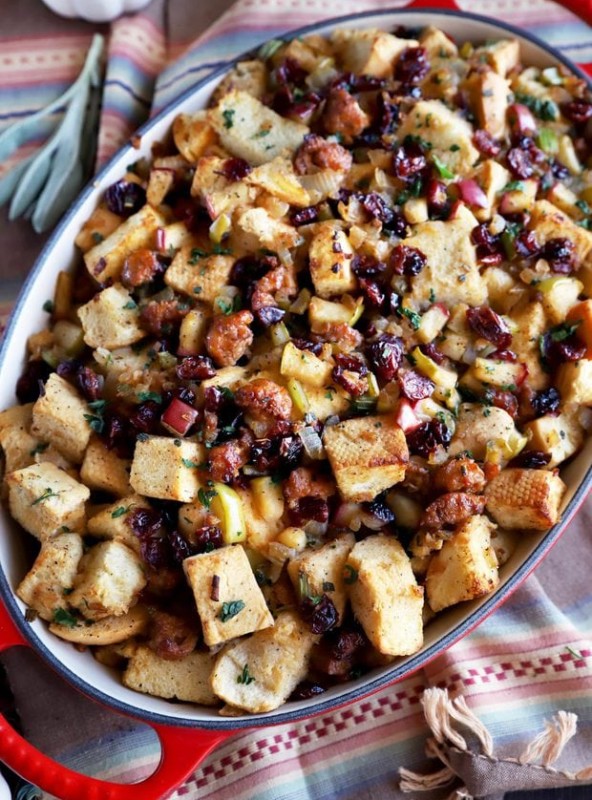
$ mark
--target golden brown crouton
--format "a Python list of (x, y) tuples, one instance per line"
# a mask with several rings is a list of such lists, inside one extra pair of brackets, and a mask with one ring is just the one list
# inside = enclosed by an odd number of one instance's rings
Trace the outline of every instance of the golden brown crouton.
[(511, 468), (504, 470), (487, 485), (485, 491), (487, 502), (487, 510), (499, 525), (507, 529), (546, 530), (558, 522), (560, 505), (566, 486), (560, 477), (544, 470)]
[(223, 289), (228, 285), (234, 260), (231, 256), (215, 255), (200, 257), (194, 254), (198, 251), (188, 245), (183, 247), (175, 256), (165, 275), (165, 282), (175, 290), (208, 304), (214, 304), (216, 298), (223, 294)]
[(80, 469), (80, 476), (85, 485), (94, 490), (105, 491), (118, 496), (124, 496), (131, 493), (131, 489), (129, 481), (130, 461), (119, 457), (115, 452), (107, 447), (101, 439), (94, 437), (90, 442), (85, 452), (84, 459)]
[(84, 646), (103, 646), (116, 644), (124, 642), (132, 637), (146, 632), (150, 617), (146, 607), (138, 604), (127, 613), (120, 616), (110, 616), (89, 624), (87, 619), (84, 623), (78, 623), (74, 625), (66, 625), (55, 623), (50, 625), (50, 632), (69, 642)]
[(81, 463), (91, 435), (89, 421), (85, 418), (91, 413), (87, 404), (73, 387), (56, 373), (52, 373), (46, 382), (44, 394), (37, 400), (33, 408), (33, 418), (30, 432), (44, 441), (53, 444), (69, 460), (75, 463)]
[(197, 467), (205, 462), (205, 449), (200, 443), (160, 436), (151, 436), (147, 439), (137, 441), (131, 468), (130, 483), (134, 491), (144, 496), (183, 502), (189, 502), (195, 499), (203, 482)]
[(85, 343), (91, 347), (99, 347), (111, 349), (133, 344), (146, 336), (146, 331), (141, 327), (138, 307), (131, 297), (127, 289), (118, 283), (103, 290), (94, 296), (89, 302), (78, 309), (78, 315), (82, 324)]
[(310, 245), (309, 253), (311, 277), (317, 294), (322, 297), (326, 298), (353, 290), (356, 285), (356, 279), (352, 269), (353, 249), (345, 232), (333, 221), (329, 220), (319, 223)]
[(123, 682), (128, 688), (154, 696), (207, 705), (216, 705), (218, 701), (211, 689), (209, 681), (215, 657), (208, 653), (194, 652), (179, 660), (173, 661), (161, 658), (148, 647), (139, 646), (133, 654), (123, 675)]

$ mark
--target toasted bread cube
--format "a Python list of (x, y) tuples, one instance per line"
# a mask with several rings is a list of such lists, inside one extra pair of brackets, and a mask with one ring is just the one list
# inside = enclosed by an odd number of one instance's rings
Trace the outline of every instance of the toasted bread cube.
[(148, 184), (146, 194), (146, 200), (152, 207), (157, 208), (164, 200), (166, 196), (172, 189), (175, 181), (175, 175), (174, 170), (167, 168), (161, 168), (154, 166), (150, 171)]
[(497, 41), (478, 48), (474, 51), (473, 58), (477, 60), (481, 63), (480, 58), (484, 56), (489, 64), (495, 72), (504, 77), (513, 69), (518, 65), (520, 57), (520, 46), (517, 39), (501, 39)]
[(88, 518), (87, 530), (90, 535), (99, 539), (106, 539), (119, 541), (138, 553), (140, 552), (140, 543), (138, 538), (134, 533), (129, 524), (129, 513), (136, 508), (150, 509), (150, 505), (144, 498), (136, 494), (131, 494), (103, 508)]
[(485, 129), (492, 137), (499, 139), (504, 137), (506, 129), (506, 114), (508, 106), (508, 97), (510, 96), (509, 81), (493, 70), (488, 70), (484, 72), (477, 72), (467, 81), (472, 100), (472, 104), (477, 116), (479, 127)]
[(83, 541), (78, 533), (61, 533), (45, 541), (31, 569), (17, 588), (17, 595), (44, 620), (53, 620), (55, 610), (66, 608), (68, 604), (65, 591), (72, 588), (77, 572), (79, 562), (83, 554)]
[(548, 326), (544, 309), (540, 302), (530, 302), (528, 306), (519, 312), (511, 314), (516, 327), (513, 336), (512, 346), (515, 351), (520, 354), (520, 359), (528, 366), (528, 375), (526, 381), (531, 388), (537, 391), (546, 388), (549, 384), (549, 374), (542, 369), (540, 357), (540, 336), (544, 333)]
[(311, 277), (317, 294), (324, 299), (356, 289), (356, 279), (351, 267), (354, 251), (346, 234), (334, 221), (328, 220), (318, 224), (315, 234), (310, 244), (309, 252)]
[(69, 642), (87, 647), (103, 646), (113, 645), (124, 642), (134, 636), (146, 633), (150, 620), (150, 616), (147, 608), (139, 604), (123, 615), (106, 617), (91, 624), (86, 619), (84, 624), (66, 625), (54, 623), (49, 626), (50, 632)]
[(218, 656), (211, 678), (211, 686), (216, 695), (234, 707), (253, 713), (260, 713), (273, 710), (285, 702), (301, 680), (306, 676), (311, 652), (319, 637), (311, 632), (309, 627), (295, 611), (283, 611), (278, 616), (273, 626), (227, 646)]
[(103, 284), (109, 279), (119, 280), (125, 259), (135, 250), (145, 247), (151, 248), (154, 243), (157, 229), (166, 225), (164, 217), (149, 205), (145, 205), (136, 213), (123, 222), (108, 236), (85, 253), (84, 258), (85, 264), (90, 274), (94, 279)]
[(80, 472), (81, 479), (89, 488), (101, 491), (105, 491), (118, 496), (124, 496), (130, 493), (131, 489), (129, 481), (130, 461), (119, 457), (103, 443), (101, 439), (94, 437), (90, 442), (86, 450)]
[(372, 535), (355, 544), (348, 557), (346, 581), (354, 615), (360, 622), (369, 640), (379, 652), (388, 655), (408, 655), (417, 651), (423, 645), (423, 627), (422, 614), (424, 602), (423, 589), (417, 585), (409, 558), (397, 538), (381, 535)]
[(434, 294), (439, 302), (449, 307), (464, 302), (472, 306), (478, 306), (485, 302), (487, 297), (485, 283), (480, 275), (474, 247), (470, 240), (470, 233), (478, 223), (475, 217), (464, 205), (460, 205), (456, 217), (447, 221), (430, 221), (416, 225), (413, 235), (405, 240), (405, 245), (419, 249), (426, 257), (427, 263), (420, 273), (411, 279), (412, 287), (411, 299), (420, 306), (427, 307)]
[(139, 556), (119, 541), (114, 540), (99, 543), (91, 548), (82, 559), (77, 577), (74, 582), (74, 589), (68, 599), (70, 606), (78, 609), (85, 618), (95, 620), (126, 614), (135, 602), (140, 592), (147, 583)]
[[(458, 175), (466, 175), (479, 158), (479, 153), (472, 143), (473, 128), (469, 123), (438, 100), (420, 100), (413, 106), (411, 111), (407, 114), (398, 130), (398, 139), (402, 142), (407, 135), (418, 136), (432, 145), (431, 153), (436, 154), (449, 170)], [(458, 149), (451, 150), (455, 145)]]
[[(266, 604), (265, 599), (256, 581), (245, 551), (241, 545), (231, 545), (206, 553), (193, 556), (184, 560), (183, 567), (188, 581), (192, 589), (203, 630), (204, 641), (210, 647), (232, 639), (273, 625), (273, 618)], [(213, 593), (213, 577), (218, 576), (218, 589)], [(212, 599), (212, 594), (219, 599)]]
[(469, 451), (476, 460), (484, 460), (488, 443), (509, 442), (519, 435), (512, 417), (504, 410), (495, 406), (487, 407), (488, 414), (484, 414), (485, 407), (480, 404), (465, 403), (460, 406), (458, 420), (455, 432), (448, 450), (448, 456), (453, 457), (465, 451)]
[(225, 255), (214, 255), (203, 258), (194, 258), (194, 249), (189, 246), (184, 246), (176, 255), (165, 273), (165, 282), (175, 290), (206, 303), (213, 304), (218, 296), (222, 294), (224, 288), (228, 285), (235, 258)]
[(178, 514), (178, 530), (184, 536), (189, 537), (199, 528), (212, 525), (219, 525), (219, 519), (198, 500), (197, 502), (184, 504), (179, 507)]
[(585, 405), (592, 405), (592, 360), (585, 358), (577, 361), (563, 363), (558, 369), (556, 380), (556, 385), (561, 395), (563, 403), (573, 403)]
[(122, 223), (123, 219), (104, 206), (101, 205), (93, 212), (88, 220), (84, 224), (75, 239), (75, 244), (84, 253), (90, 250), (96, 245), (100, 243), (114, 231)]
[(161, 658), (147, 646), (139, 646), (131, 657), (122, 678), (124, 685), (131, 689), (158, 697), (213, 706), (219, 703), (210, 686), (210, 677), (216, 656), (202, 652), (193, 652), (183, 658), (174, 661)]
[(511, 468), (504, 470), (486, 485), (485, 492), (488, 512), (500, 526), (509, 529), (517, 529), (545, 531), (559, 521), (559, 506), (566, 487), (563, 481), (559, 476), (545, 470)]
[[(574, 413), (565, 410), (557, 415), (546, 415), (527, 423), (524, 427), (525, 432), (529, 437), (527, 449), (540, 451), (552, 457), (545, 467), (552, 469), (560, 464), (579, 450), (584, 440), (584, 431)], [(583, 391), (590, 395), (590, 384), (584, 384), (575, 377), (576, 384), (572, 387), (576, 393)], [(565, 373), (568, 377), (571, 371)]]
[(419, 37), (419, 44), (427, 51), (429, 58), (454, 58), (458, 56), (458, 49), (456, 45), (443, 31), (436, 27), (430, 25), (422, 30)]
[(301, 143), (309, 130), (307, 126), (284, 118), (262, 103), (255, 97), (240, 89), (233, 90), (222, 96), (217, 106), (209, 111), (209, 120), (217, 132), (224, 147), (233, 155), (244, 159), (255, 166), (274, 159), (285, 150), (292, 154)]
[(33, 403), (29, 403), (22, 405), (15, 405), (1, 412), (0, 413), (0, 432), (7, 427), (16, 427), (21, 430), (29, 430), (32, 419), (32, 415)]
[(566, 214), (547, 200), (538, 200), (533, 207), (529, 226), (536, 234), (538, 241), (542, 247), (549, 240), (553, 238), (569, 238), (574, 244), (575, 263), (580, 266), (577, 277), (584, 282), (585, 291), (589, 294), (592, 287), (592, 233), (580, 226)]
[(216, 88), (212, 96), (211, 103), (215, 104), (226, 94), (232, 91), (239, 90), (243, 91), (254, 97), (259, 99), (264, 96), (267, 90), (267, 69), (265, 64), (260, 60), (255, 60), (243, 61), (239, 62), (228, 71)]
[(86, 519), (85, 514), (85, 504), (90, 495), (89, 489), (53, 464), (47, 463), (36, 464), (8, 474), (6, 478), (9, 492), (9, 505), (11, 516), (42, 543), (63, 528), (84, 532)]
[(193, 115), (180, 114), (173, 120), (172, 132), (175, 145), (183, 157), (191, 164), (195, 164), (199, 158), (205, 154), (210, 147), (218, 142), (218, 137), (214, 129), (207, 120), (207, 112), (201, 111)]
[(44, 441), (52, 443), (66, 458), (75, 463), (81, 463), (90, 438), (91, 429), (85, 417), (90, 414), (87, 404), (70, 384), (56, 373), (51, 373), (45, 385), (45, 393), (34, 403), (31, 433)]
[(39, 451), (39, 448), (45, 448), (49, 445), (44, 444), (21, 428), (17, 426), (11, 426), (0, 429), (0, 444), (4, 457), (4, 470), (5, 474), (18, 470), (36, 463), (35, 456)]
[(512, 306), (513, 296), (517, 299), (514, 290), (516, 283), (515, 279), (501, 267), (488, 267), (483, 271), (482, 276), (486, 284), (489, 304), (498, 313), (506, 313)]
[(247, 250), (270, 249), (277, 250), (296, 247), (301, 240), (301, 236), (295, 228), (279, 220), (275, 219), (263, 208), (249, 208), (240, 215), (236, 222), (236, 227), (232, 235), (234, 241)]
[(319, 596), (326, 594), (333, 603), (339, 616), (339, 624), (341, 624), (347, 600), (347, 587), (344, 581), (344, 567), (350, 552), (355, 544), (355, 538), (353, 534), (347, 533), (339, 536), (317, 549), (308, 547), (288, 562), (288, 573), (297, 592), (303, 589), (311, 596)]
[(498, 585), (499, 579), (497, 558), (491, 543), (491, 533), (495, 527), (486, 516), (477, 515), (469, 519), (449, 540), (444, 542), (441, 550), (433, 555), (429, 563), (426, 578), (426, 592), (429, 606), (435, 613), (457, 603), (476, 598), (489, 593)]
[(392, 76), (393, 68), (396, 59), (407, 47), (415, 47), (419, 46), (419, 41), (399, 38), (383, 31), (375, 29), (361, 30), (338, 29), (332, 34), (331, 39), (339, 55), (345, 71), (360, 75), (371, 75), (378, 78), (384, 78)]
[(283, 349), (280, 368), (280, 373), (286, 377), (294, 378), (306, 384), (318, 387), (328, 385), (331, 381), (333, 364), (323, 360), (309, 351), (298, 349), (292, 342), (288, 342)]
[(146, 332), (140, 327), (138, 307), (132, 299), (127, 289), (118, 283), (103, 290), (94, 296), (89, 302), (78, 309), (78, 315), (81, 321), (84, 333), (84, 341), (89, 347), (112, 349), (133, 344), (146, 336)]
[(159, 436), (152, 436), (142, 441), (137, 441), (131, 468), (130, 483), (133, 489), (144, 496), (183, 502), (189, 502), (195, 499), (202, 483), (195, 465), (204, 463), (206, 459), (204, 446), (195, 442)]
[(309, 194), (299, 181), (296, 175), (291, 161), (285, 158), (278, 158), (254, 168), (245, 178), (247, 184), (262, 189), (283, 202), (300, 207), (311, 205), (311, 198)]
[(378, 415), (351, 419), (325, 428), (323, 436), (324, 445), (343, 499), (354, 502), (371, 501), (376, 495), (395, 484), (403, 480), (409, 458), (409, 454), (404, 433), (390, 416)]

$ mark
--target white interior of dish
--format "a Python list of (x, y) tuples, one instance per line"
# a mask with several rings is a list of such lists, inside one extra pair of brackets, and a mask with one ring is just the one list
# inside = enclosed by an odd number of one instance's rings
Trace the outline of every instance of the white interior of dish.
[[(191, 113), (205, 106), (219, 76), (179, 103), (143, 135), (139, 149), (128, 147), (120, 153), (93, 188), (75, 207), (65, 227), (44, 258), (26, 296), (19, 305), (17, 323), (9, 330), (3, 362), (0, 366), (0, 409), (15, 403), (14, 387), (23, 367), (26, 337), (47, 325), (47, 316), (42, 310), (43, 302), (52, 297), (57, 272), (75, 263), (80, 256), (74, 245), (75, 236), (96, 205), (98, 198), (107, 186), (121, 177), (127, 164), (143, 156), (149, 157), (152, 143), (166, 137), (174, 116), (180, 112)], [(128, 690), (121, 683), (120, 674), (97, 663), (89, 653), (81, 653), (49, 633), (45, 623), (36, 620), (30, 626), (40, 643), (75, 677), (80, 678), (92, 689), (133, 710), (168, 717), (170, 721), (180, 720), (204, 723), (221, 720), (216, 711), (186, 704), (175, 704)], [(507, 36), (507, 31), (495, 24), (452, 15), (403, 11), (377, 14), (339, 24), (339, 27), (379, 27), (390, 29), (396, 24), (415, 26), (434, 24), (461, 41), (479, 41)], [(0, 562), (13, 591), (28, 568), (22, 545), (23, 533), (1, 509)], [(462, 604), (439, 616), (426, 630), (425, 652), (465, 623), (489, 598), (480, 601)], [(322, 700), (346, 701), (348, 692), (368, 682), (368, 678), (387, 678), (392, 668), (382, 668), (355, 682), (333, 689), (319, 698), (286, 706), (263, 716), (268, 723), (289, 711), (302, 713)], [(512, 577), (529, 559), (541, 541), (541, 535), (525, 534), (511, 561), (502, 568), (499, 593)], [(563, 474), (569, 488), (565, 501), (567, 505), (582, 482), (592, 456), (592, 441)], [(547, 66), (557, 63), (551, 53), (526, 39), (522, 39), (522, 58), (525, 64)], [(320, 33), (331, 31), (332, 23), (317, 28)], [(226, 720), (228, 727), (236, 727), (237, 719)], [(25, 605), (17, 601), (24, 616)], [(410, 658), (396, 663), (411, 663)]]

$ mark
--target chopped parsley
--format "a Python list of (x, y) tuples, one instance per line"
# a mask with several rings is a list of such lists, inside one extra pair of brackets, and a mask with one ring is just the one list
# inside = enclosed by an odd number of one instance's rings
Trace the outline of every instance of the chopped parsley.
[(255, 678), (251, 675), (249, 671), (248, 664), (245, 664), (243, 668), (242, 673), (237, 676), (237, 683), (247, 685), (255, 681)]
[(235, 109), (226, 109), (222, 112), (222, 116), (224, 120), (224, 126), (226, 129), (230, 129), (234, 126), (234, 121)]
[(503, 187), (502, 191), (524, 191), (526, 187), (525, 186), (524, 182), (517, 180), (508, 183)]
[(91, 235), (92, 240), (94, 244), (99, 244), (104, 241), (104, 237), (101, 233), (97, 231), (93, 231)]
[(111, 517), (115, 519), (116, 519), (124, 515), (129, 509), (129, 507), (119, 506), (111, 513)]
[(46, 488), (44, 492), (31, 503), (31, 506), (34, 506), (48, 499), (54, 497), (58, 497), (59, 493), (54, 491), (50, 488)]
[(407, 318), (413, 330), (417, 331), (421, 324), (421, 315), (414, 311), (407, 308), (403, 307), (399, 310), (401, 315)]
[(447, 179), (454, 179), (455, 175), (438, 156), (434, 154), (432, 159), (440, 177)]
[(202, 465), (198, 462), (193, 461), (190, 459), (182, 458), (181, 460), (183, 465), (187, 468), (200, 468)]
[(215, 244), (212, 249), (212, 254), (217, 255), (232, 255), (232, 248), (225, 247), (221, 244)]
[(130, 299), (123, 307), (124, 310), (133, 310), (137, 308), (138, 307), (136, 302), (132, 299)]
[(142, 391), (137, 394), (137, 398), (140, 403), (148, 401), (152, 401), (158, 403), (162, 403), (162, 396), (160, 393), (149, 391)]
[(258, 139), (263, 138), (267, 136), (272, 132), (269, 128), (263, 128), (254, 134), (251, 138), (254, 139)]
[(208, 256), (207, 252), (201, 248), (196, 247), (191, 249), (190, 256), (188, 260), (188, 264), (193, 266), (197, 264), (200, 259)]
[(433, 304), (434, 303), (436, 302), (436, 296), (435, 292), (433, 288), (430, 288), (429, 295), (429, 302)]
[(556, 103), (549, 99), (544, 99), (523, 93), (516, 93), (515, 98), (516, 102), (526, 105), (536, 116), (545, 121), (553, 121), (558, 119), (559, 115), (559, 109)]
[(460, 146), (456, 144), (452, 144), (449, 148), (450, 151), (452, 152), (456, 152), (460, 150)]
[(245, 607), (245, 602), (239, 599), (227, 602), (223, 602), (220, 610), (218, 616), (222, 622), (226, 622), (238, 615)]
[(553, 327), (549, 332), (550, 334), (550, 338), (555, 342), (561, 342), (570, 337), (575, 333), (582, 320), (578, 320), (570, 324), (566, 322)]
[(88, 403), (88, 407), (95, 413), (91, 414), (83, 414), (84, 418), (88, 423), (91, 429), (95, 432), (99, 434), (103, 432), (105, 424), (103, 416), (107, 403), (105, 400), (97, 400)]
[(78, 623), (77, 619), (66, 610), (61, 608), (56, 608), (53, 613), (53, 622), (60, 625), (71, 628), (76, 627)]
[(216, 304), (222, 313), (227, 316), (241, 309), (241, 300), (239, 294), (231, 300), (227, 300), (221, 297), (216, 298)]
[(211, 502), (217, 494), (216, 490), (211, 489), (207, 490), (200, 488), (197, 496), (200, 503), (209, 511), (211, 507)]
[(356, 569), (349, 564), (345, 564), (343, 568), (344, 583), (347, 585), (351, 585), (355, 583), (358, 579), (358, 573)]

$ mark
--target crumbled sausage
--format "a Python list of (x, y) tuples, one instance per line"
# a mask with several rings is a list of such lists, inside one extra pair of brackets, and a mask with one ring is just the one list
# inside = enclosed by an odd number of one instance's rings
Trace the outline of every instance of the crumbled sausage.
[(178, 326), (185, 315), (187, 314), (189, 307), (182, 304), (175, 300), (164, 300), (160, 301), (151, 301), (144, 307), (140, 313), (140, 319), (143, 328), (156, 336), (160, 336), (169, 334), (173, 328)]
[(123, 266), (122, 275), (122, 283), (129, 287), (136, 287), (149, 282), (159, 273), (164, 270), (155, 252), (145, 248), (141, 248), (132, 252), (126, 259)]
[(430, 473), (423, 460), (416, 456), (412, 455), (407, 466), (402, 486), (410, 492), (415, 494), (419, 494), (423, 495), (427, 493), (430, 487)]
[(335, 485), (333, 481), (325, 476), (317, 475), (313, 475), (310, 469), (302, 467), (291, 472), (289, 476), (283, 483), (283, 493), (287, 504), (290, 509), (297, 509), (299, 505), (299, 501), (305, 498), (318, 498), (326, 500), (335, 493)]
[(361, 333), (344, 322), (330, 323), (323, 323), (320, 327), (318, 333), (325, 341), (339, 343), (341, 350), (345, 352), (351, 351), (360, 347), (363, 341)]
[(246, 411), (250, 418), (249, 422), (257, 437), (268, 437), (274, 435), (279, 421), (288, 420), (292, 412), (292, 401), (287, 390), (269, 379), (256, 379), (240, 387), (235, 395), (235, 402), (238, 406)]
[(485, 484), (485, 476), (483, 471), (473, 459), (466, 457), (462, 457), (451, 460), (437, 469), (434, 474), (433, 478), (435, 488), (440, 491), (447, 492), (465, 492), (479, 493), (483, 491)]
[(349, 171), (353, 161), (352, 154), (346, 149), (336, 142), (330, 142), (316, 134), (308, 134), (294, 155), (294, 163), (295, 171), (300, 175), (316, 171), (315, 168), (322, 170)]
[(270, 271), (255, 283), (251, 301), (251, 307), (255, 311), (268, 306), (275, 306), (278, 301), (290, 299), (297, 293), (298, 287), (295, 275), (293, 270), (289, 270), (286, 266), (280, 265)]
[(472, 516), (483, 512), (485, 505), (485, 497), (461, 492), (452, 492), (443, 495), (438, 498), (427, 507), (422, 517), (421, 526), (431, 529), (436, 529), (444, 527), (453, 527), (465, 521)]
[(233, 479), (237, 477), (241, 468), (247, 463), (249, 455), (249, 447), (248, 442), (235, 439), (229, 441), (211, 448), (208, 455), (208, 465), (211, 478), (215, 481), (226, 483), (231, 483)]
[(253, 333), (249, 327), (253, 320), (253, 316), (248, 310), (242, 310), (228, 316), (220, 315), (214, 317), (206, 337), (206, 346), (209, 353), (218, 367), (232, 366), (246, 353), (253, 340)]
[(369, 125), (370, 119), (360, 106), (356, 99), (343, 88), (335, 88), (330, 91), (323, 116), (323, 121), (326, 132), (333, 134), (338, 133), (344, 136), (346, 140), (350, 140), (361, 134), (364, 129)]
[(159, 657), (169, 660), (175, 660), (182, 659), (194, 650), (198, 640), (198, 632), (194, 625), (185, 619), (164, 611), (159, 610), (152, 613), (150, 631), (147, 644)]

